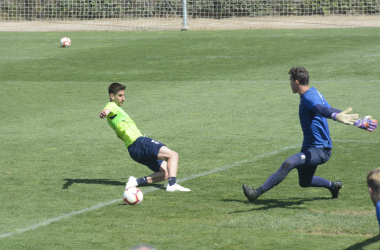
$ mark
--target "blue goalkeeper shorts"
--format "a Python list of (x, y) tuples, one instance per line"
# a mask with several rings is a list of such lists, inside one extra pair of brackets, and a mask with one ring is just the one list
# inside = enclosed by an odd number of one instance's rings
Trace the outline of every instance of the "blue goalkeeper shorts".
[(137, 162), (146, 166), (150, 169), (155, 172), (158, 172), (160, 168), (163, 161), (157, 159), (159, 151), (165, 144), (163, 144), (153, 139), (146, 137), (140, 137), (128, 147), (128, 151), (130, 155), (131, 158)]
[(300, 186), (309, 186), (316, 171), (318, 165), (320, 165), (326, 163), (329, 159), (331, 155), (331, 149), (329, 148), (305, 148), (301, 149), (301, 153), (296, 154), (299, 160), (298, 166), (295, 167), (299, 170), (298, 171), (300, 184)]

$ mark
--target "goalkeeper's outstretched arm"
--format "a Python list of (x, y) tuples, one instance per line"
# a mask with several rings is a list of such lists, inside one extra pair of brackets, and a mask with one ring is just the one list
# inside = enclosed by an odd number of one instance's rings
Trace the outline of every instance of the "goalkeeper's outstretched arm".
[(317, 104), (314, 108), (315, 112), (326, 118), (332, 119), (332, 114), (337, 113), (341, 113), (342, 111), (338, 109), (332, 108), (334, 107), (329, 108), (325, 107), (320, 104)]
[(358, 119), (358, 114), (349, 114), (352, 110), (352, 108), (349, 108), (343, 111), (333, 108), (329, 108), (325, 107), (320, 104), (317, 104), (314, 108), (317, 113), (326, 118), (329, 118), (342, 123), (349, 125), (353, 125)]
[(349, 125), (353, 125), (359, 117), (358, 118), (358, 114), (349, 114), (351, 113), (353, 109), (351, 107), (339, 113), (333, 113), (331, 116), (332, 119), (339, 122)]
[(373, 119), (370, 115), (363, 117), (359, 119), (357, 114), (349, 114), (352, 110), (352, 108), (349, 108), (343, 111), (333, 108), (328, 108), (323, 106), (319, 104), (317, 104), (314, 108), (317, 113), (326, 118), (330, 118), (336, 121), (349, 125), (354, 125), (362, 129), (364, 129), (370, 132), (373, 132), (377, 127), (377, 120)]

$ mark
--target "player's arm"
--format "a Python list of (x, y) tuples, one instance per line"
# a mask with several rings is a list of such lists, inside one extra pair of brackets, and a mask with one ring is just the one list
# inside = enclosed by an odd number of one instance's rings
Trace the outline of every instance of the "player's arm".
[(320, 104), (317, 104), (314, 108), (315, 112), (319, 113), (322, 116), (326, 118), (330, 118), (336, 121), (349, 125), (354, 125), (354, 124), (358, 119), (358, 114), (349, 114), (352, 110), (352, 108), (349, 108), (343, 111), (341, 111), (331, 107), (329, 108), (325, 107)]
[(354, 125), (354, 123), (359, 119), (358, 114), (349, 114), (351, 113), (353, 109), (351, 107), (339, 113), (333, 113), (331, 117), (333, 120), (349, 125)]
[(324, 105), (318, 104), (314, 107), (314, 111), (322, 116), (326, 118), (332, 119), (332, 115), (335, 113), (341, 113), (342, 111), (338, 109), (336, 109), (332, 107), (329, 108), (327, 107), (322, 106)]
[(353, 125), (359, 128), (364, 129), (370, 132), (373, 132), (377, 127), (377, 120), (373, 119), (370, 115), (365, 116), (359, 119), (358, 118), (358, 114), (349, 114), (352, 110), (352, 108), (348, 108), (348, 109), (338, 114), (336, 113), (332, 114), (332, 119), (349, 125)]
[(99, 117), (100, 118), (102, 119), (108, 116), (108, 114), (112, 111), (108, 109), (104, 109), (100, 112)]
[[(103, 119), (104, 118), (108, 116), (111, 112), (112, 111), (108, 109), (104, 109), (100, 112), (99, 117)], [(124, 140), (117, 134), (116, 134), (119, 139)]]
[(372, 117), (369, 115), (358, 119), (358, 114), (349, 114), (352, 110), (352, 108), (348, 108), (348, 109), (342, 112), (342, 111), (331, 107), (329, 108), (325, 107), (320, 104), (317, 104), (314, 108), (316, 113), (317, 113), (326, 118), (330, 118), (336, 121), (344, 123), (350, 125), (354, 125), (362, 129), (364, 129), (370, 132), (373, 132), (377, 127), (377, 120), (371, 119)]

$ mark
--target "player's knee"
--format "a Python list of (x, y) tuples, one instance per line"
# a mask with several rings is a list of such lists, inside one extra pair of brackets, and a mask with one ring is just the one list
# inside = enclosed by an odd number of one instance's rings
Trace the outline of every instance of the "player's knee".
[(179, 156), (177, 152), (173, 151), (171, 151), (170, 156), (171, 159), (175, 159), (178, 160), (179, 158)]
[(289, 160), (285, 160), (282, 164), (281, 168), (287, 169), (288, 168), (290, 164)]
[(281, 168), (286, 169), (291, 169), (293, 168), (295, 164), (289, 159), (288, 159), (284, 161), (281, 167)]
[(292, 156), (290, 157), (284, 161), (281, 167), (285, 169), (289, 169), (287, 170), (289, 171), (294, 168), (298, 165), (298, 159), (294, 156)]

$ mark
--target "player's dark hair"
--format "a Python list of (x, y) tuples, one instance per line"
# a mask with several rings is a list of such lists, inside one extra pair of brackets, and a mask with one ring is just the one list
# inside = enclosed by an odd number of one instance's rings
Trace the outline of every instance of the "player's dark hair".
[(376, 192), (380, 194), (380, 168), (377, 168), (371, 171), (367, 174), (367, 186), (369, 187)]
[(309, 83), (309, 76), (308, 72), (305, 68), (301, 67), (294, 67), (292, 68), (291, 68), (288, 74), (290, 74), (292, 79), (294, 80), (298, 80), (301, 86), (302, 85), (308, 85)]
[(109, 86), (108, 91), (110, 96), (111, 93), (115, 95), (120, 91), (123, 90), (127, 89), (126, 88), (126, 86), (122, 85), (119, 83), (115, 83), (117, 82), (113, 83), (110, 85)]

